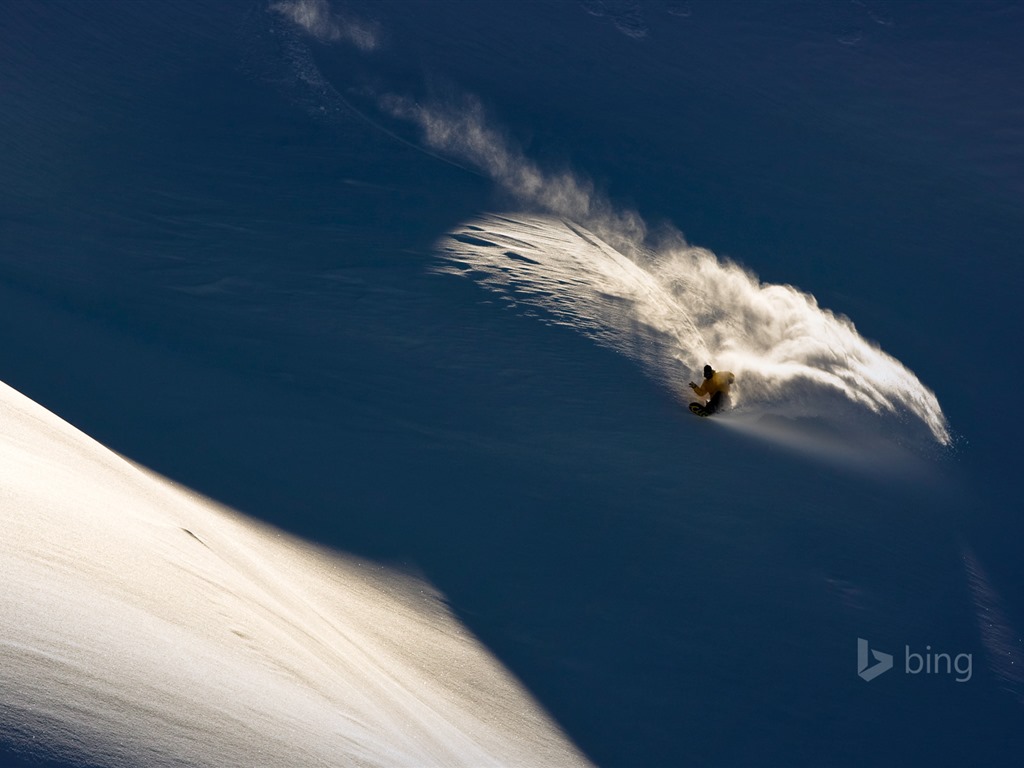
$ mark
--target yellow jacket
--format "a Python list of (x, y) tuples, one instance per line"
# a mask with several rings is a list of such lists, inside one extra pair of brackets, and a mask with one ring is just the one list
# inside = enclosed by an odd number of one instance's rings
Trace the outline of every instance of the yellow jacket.
[(724, 371), (715, 371), (710, 379), (705, 379), (699, 386), (694, 389), (695, 393), (700, 396), (712, 396), (717, 392), (721, 391), (723, 395), (728, 395), (730, 386), (736, 378), (732, 372)]

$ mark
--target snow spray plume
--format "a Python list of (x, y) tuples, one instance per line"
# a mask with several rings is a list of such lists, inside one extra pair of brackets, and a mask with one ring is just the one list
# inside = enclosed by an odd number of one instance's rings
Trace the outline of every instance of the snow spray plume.
[(923, 424), (934, 439), (945, 445), (950, 439), (937, 399), (904, 365), (858, 334), (851, 320), (820, 308), (814, 298), (789, 286), (764, 284), (739, 266), (719, 260), (711, 251), (678, 243), (645, 253), (638, 245), (630, 258), (584, 226), (551, 216), (509, 214), (504, 216), (486, 215), (465, 223), (438, 244), (445, 261), (438, 271), (471, 277), (512, 304), (538, 308), (555, 324), (566, 325), (639, 362), (648, 374), (686, 397), (685, 381), (709, 361), (736, 373), (742, 385), (737, 387), (734, 402), (748, 412), (849, 423), (847, 416), (867, 411), (888, 416), (910, 416), (904, 425)]
[(422, 128), (425, 142), (432, 148), (473, 166), (522, 203), (583, 223), (618, 248), (628, 250), (644, 240), (646, 232), (645, 224), (639, 215), (631, 211), (616, 211), (604, 197), (596, 193), (592, 183), (570, 172), (546, 173), (499, 131), (489, 124), (479, 101), (467, 96), (454, 106), (423, 106), (403, 97), (388, 95), (380, 98), (380, 106), (394, 117), (414, 122)]
[[(649, 242), (646, 224), (636, 212), (617, 210), (592, 184), (569, 171), (547, 173), (488, 121), (479, 100), (466, 96), (453, 102), (424, 104), (390, 93), (377, 98), (380, 109), (392, 117), (418, 125), (423, 133), (423, 150), (484, 174), (533, 213), (510, 218), (484, 217), (440, 242), (449, 264), (439, 270), (469, 275), (510, 302), (544, 309), (552, 322), (567, 325), (639, 362), (647, 373), (687, 397), (684, 382), (708, 362), (735, 372), (741, 381), (734, 398), (750, 412), (844, 423), (844, 430), (860, 422), (864, 412), (901, 419), (903, 427), (922, 426), (940, 444), (950, 444), (949, 430), (936, 397), (903, 364), (860, 335), (849, 319), (819, 307), (815, 298), (790, 286), (763, 284), (752, 274), (704, 249), (690, 246), (678, 231), (663, 233), (658, 244)], [(303, 0), (298, 6), (315, 10), (301, 23), (308, 31), (322, 22), (324, 4)]]
[(375, 25), (353, 19), (332, 11), (326, 0), (284, 0), (270, 4), (270, 9), (282, 15), (300, 27), (317, 40), (327, 43), (345, 40), (366, 53), (378, 48), (378, 32)]
[[(570, 173), (547, 174), (487, 122), (479, 102), (467, 98), (458, 108), (428, 107), (391, 95), (380, 102), (391, 115), (419, 123), (430, 148), (475, 166), (526, 205), (560, 217), (487, 217), (473, 224), (489, 234), (455, 234), (441, 246), (450, 260), (469, 268), (474, 278), (513, 301), (547, 309), (555, 322), (570, 325), (642, 363), (648, 373), (674, 387), (709, 360), (736, 373), (743, 383), (736, 395), (747, 407), (790, 417), (833, 418), (843, 411), (863, 411), (923, 423), (938, 443), (950, 444), (949, 430), (936, 397), (903, 364), (860, 335), (850, 319), (819, 307), (815, 298), (790, 286), (763, 284), (753, 274), (703, 248), (691, 247), (678, 231), (663, 235), (658, 246), (646, 242), (647, 228), (635, 211), (618, 211), (587, 182)], [(515, 246), (510, 252), (496, 245)]]

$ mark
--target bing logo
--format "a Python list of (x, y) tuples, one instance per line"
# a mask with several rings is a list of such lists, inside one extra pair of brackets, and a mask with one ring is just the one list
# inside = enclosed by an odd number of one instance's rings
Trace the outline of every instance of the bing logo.
[(893, 655), (875, 650), (871, 652), (875, 660), (874, 664), (869, 666), (869, 645), (866, 639), (858, 638), (857, 645), (858, 663), (857, 667), (859, 677), (869, 682), (893, 667)]
[[(908, 675), (929, 674), (955, 675), (956, 682), (966, 682), (972, 678), (973, 656), (969, 653), (959, 653), (954, 656), (948, 653), (932, 652), (930, 645), (925, 646), (925, 653), (912, 652), (909, 645), (905, 645), (904, 673)], [(868, 683), (893, 668), (893, 655), (876, 650), (870, 650), (867, 639), (857, 638), (857, 674)]]

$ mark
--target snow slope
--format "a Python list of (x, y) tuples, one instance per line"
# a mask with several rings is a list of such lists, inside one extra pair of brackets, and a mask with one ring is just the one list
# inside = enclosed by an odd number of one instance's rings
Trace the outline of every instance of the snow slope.
[[(1022, 522), (1016, 454), (1023, 417), (1010, 388), (999, 389), (997, 408), (977, 408), (979, 367), (1000, 382), (1018, 381), (1021, 214), (1020, 10), (1007, 2), (896, 5), (878, 19), (880, 2), (420, 2), (404, 0), (29, 0), (13, 5), (0, 28), (0, 378), (137, 463), (288, 532), (364, 559), (342, 561), (187, 504), (162, 517), (131, 493), (133, 522), (109, 518), (102, 475), (154, 487), (120, 459), (62, 485), (53, 471), (33, 486), (11, 419), (0, 430), (11, 487), (66, 511), (58, 537), (8, 521), (2, 620), (0, 765), (16, 739), (29, 757), (57, 753), (72, 764), (387, 762), (518, 761), (481, 734), (516, 697), (485, 655), (462, 668), (450, 647), (467, 629), (523, 685), (586, 757), (601, 765), (1019, 765)], [(896, 655), (908, 644), (976, 655), (970, 682), (891, 673), (869, 684), (857, 676), (857, 638)], [(698, 421), (677, 402), (705, 362), (739, 369), (736, 412)], [(422, 587), (380, 568), (398, 561), (445, 595), (445, 610)], [(905, 446), (933, 452), (914, 476)], [(66, 552), (62, 583), (47, 564)]]
[(585, 762), (525, 691), (445, 609), (443, 599), (422, 581), (317, 549), (221, 507), (119, 457), (6, 385), (0, 385), (0, 513), (5, 534), (0, 541), (0, 650), (5, 662), (0, 668), (0, 728), (4, 741), (45, 746), (45, 754), (116, 765), (509, 765), (577, 765)]

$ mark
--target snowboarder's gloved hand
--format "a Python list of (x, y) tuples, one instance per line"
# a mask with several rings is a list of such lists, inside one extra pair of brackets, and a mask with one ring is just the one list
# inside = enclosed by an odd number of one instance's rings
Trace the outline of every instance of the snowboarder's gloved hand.
[(693, 381), (689, 382), (689, 387), (690, 385), (691, 389), (697, 389), (697, 386)]

